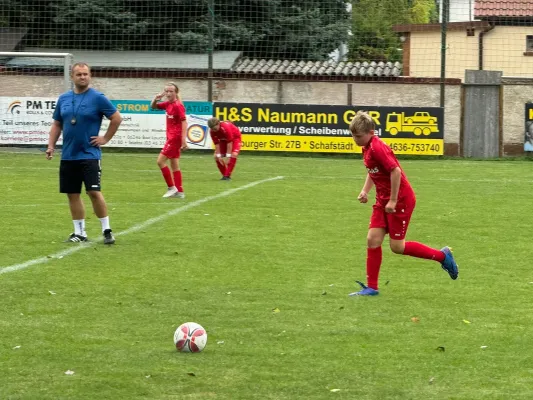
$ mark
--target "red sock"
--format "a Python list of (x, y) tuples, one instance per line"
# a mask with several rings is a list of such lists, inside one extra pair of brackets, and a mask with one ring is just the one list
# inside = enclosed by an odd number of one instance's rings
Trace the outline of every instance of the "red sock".
[(382, 247), (375, 248), (367, 248), (367, 259), (366, 263), (367, 275), (367, 286), (373, 289), (378, 290), (378, 281), (379, 273), (382, 261)]
[(216, 163), (219, 170), (224, 177), (226, 173), (226, 167), (223, 161), (218, 159), (216, 159)]
[(433, 260), (440, 262), (444, 260), (445, 256), (443, 252), (439, 250), (429, 247), (421, 243), (417, 242), (409, 241), (410, 242), (405, 242), (405, 246), (403, 254), (406, 255), (418, 258)]
[(230, 177), (237, 161), (237, 158), (233, 157), (231, 157), (229, 161), (226, 173), (226, 176)]
[(182, 181), (182, 175), (181, 170), (178, 170), (173, 172), (174, 183), (178, 191), (179, 192), (183, 192)]
[(161, 168), (161, 171), (166, 183), (169, 188), (175, 185), (174, 184), (171, 174), (171, 172), (168, 166), (164, 166), (166, 167)]

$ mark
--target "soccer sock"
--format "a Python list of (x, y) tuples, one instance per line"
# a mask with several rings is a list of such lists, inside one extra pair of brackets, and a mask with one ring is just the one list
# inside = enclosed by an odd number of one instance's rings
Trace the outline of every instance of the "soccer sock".
[(382, 246), (375, 248), (367, 248), (367, 259), (366, 263), (367, 273), (367, 286), (373, 289), (378, 290), (378, 281), (379, 273), (382, 261)]
[(226, 173), (226, 167), (223, 161), (216, 159), (216, 163), (219, 170), (224, 177)]
[(179, 192), (183, 192), (182, 181), (182, 175), (181, 170), (178, 170), (173, 172), (174, 183), (178, 191)]
[(73, 220), (74, 229), (74, 233), (77, 235), (80, 235), (85, 237), (87, 236), (85, 228), (85, 219), (80, 219), (82, 220)]
[(405, 242), (405, 246), (403, 254), (406, 255), (418, 258), (433, 260), (440, 262), (444, 260), (445, 256), (443, 252), (437, 249), (434, 249), (423, 244), (418, 242), (410, 241), (409, 242)]
[(166, 183), (168, 188), (170, 188), (174, 186), (174, 183), (172, 177), (171, 172), (168, 166), (166, 166), (162, 168), (161, 167), (161, 171)]
[(102, 228), (102, 232), (103, 232), (107, 229), (110, 229), (109, 217), (107, 215), (106, 217), (100, 218), (99, 219), (101, 223)]
[(230, 177), (237, 161), (237, 158), (233, 157), (231, 157), (229, 161), (228, 166), (226, 173), (226, 176)]

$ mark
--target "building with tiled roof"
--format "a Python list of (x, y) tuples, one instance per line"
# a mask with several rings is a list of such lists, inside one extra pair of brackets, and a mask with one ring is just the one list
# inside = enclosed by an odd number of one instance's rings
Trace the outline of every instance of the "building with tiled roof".
[[(477, 20), (447, 23), (446, 50), (446, 77), (464, 79), (465, 70), (485, 70), (502, 71), (504, 76), (515, 77), (533, 78), (533, 0), (475, 0), (474, 15)], [(403, 42), (403, 75), (413, 77), (439, 77), (441, 70), (441, 24), (410, 24), (393, 26)]]
[(510, 17), (515, 18), (517, 17), (533, 19), (533, 0), (476, 0), (474, 6), (474, 15), (476, 19), (499, 18), (505, 18)]
[(243, 75), (251, 74), (256, 75), (287, 75), (322, 76), (365, 77), (397, 77), (401, 75), (402, 69), (402, 65), (398, 62), (394, 63), (390, 62), (374, 62), (314, 61), (278, 60), (252, 59), (244, 57), (237, 60), (230, 71)]

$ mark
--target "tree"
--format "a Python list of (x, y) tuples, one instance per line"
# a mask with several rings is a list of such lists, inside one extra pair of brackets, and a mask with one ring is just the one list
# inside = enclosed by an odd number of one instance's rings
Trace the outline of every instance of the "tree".
[(414, 24), (429, 23), (438, 22), (438, 10), (436, 5), (435, 0), (412, 0), (412, 4), (410, 8), (410, 23)]
[[(167, 50), (203, 53), (208, 51), (211, 32), (215, 50), (235, 50), (251, 57), (296, 59), (303, 60), (322, 60), (347, 39), (350, 23), (349, 14), (346, 9), (347, 0), (119, 0), (0, 0), (7, 7), (20, 9), (24, 4), (24, 11), (4, 23), (12, 27), (15, 19), (18, 24), (35, 26), (36, 30), (31, 36), (32, 45), (69, 49), (110, 50)], [(210, 2), (215, 6), (209, 11)], [(26, 16), (26, 22), (22, 21), (22, 16)]]
[[(252, 57), (316, 60), (323, 59), (343, 42), (347, 40), (349, 25), (349, 15), (346, 10), (346, 0), (242, 0), (226, 1), (216, 0), (214, 10), (214, 37), (217, 50), (227, 50), (242, 51), (244, 55)], [(176, 30), (171, 36), (174, 50), (188, 50), (187, 44), (194, 40), (197, 51), (206, 51), (209, 31), (209, 15), (207, 10), (194, 17), (189, 14), (189, 24)]]
[(95, 50), (130, 50), (135, 42), (139, 40), (146, 32), (149, 22), (137, 19), (136, 14), (127, 11), (124, 7), (124, 2), (119, 0), (94, 0), (90, 1), (68, 0), (61, 0), (49, 6), (56, 12), (53, 20), (55, 27), (53, 38), (55, 46), (63, 48), (73, 48)]
[(349, 58), (355, 61), (399, 61), (401, 57), (401, 43), (397, 35), (392, 28), (395, 24), (427, 23), (439, 21), (434, 0), (353, 0), (353, 6), (352, 31), (353, 35), (349, 45)]

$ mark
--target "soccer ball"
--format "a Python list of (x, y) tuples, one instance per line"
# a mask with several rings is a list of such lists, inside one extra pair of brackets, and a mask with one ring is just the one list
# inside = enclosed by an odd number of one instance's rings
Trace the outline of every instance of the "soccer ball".
[(177, 328), (174, 334), (174, 342), (177, 350), (181, 352), (199, 352), (203, 350), (206, 345), (207, 341), (207, 334), (205, 329), (200, 325), (196, 323), (192, 322), (186, 322)]

